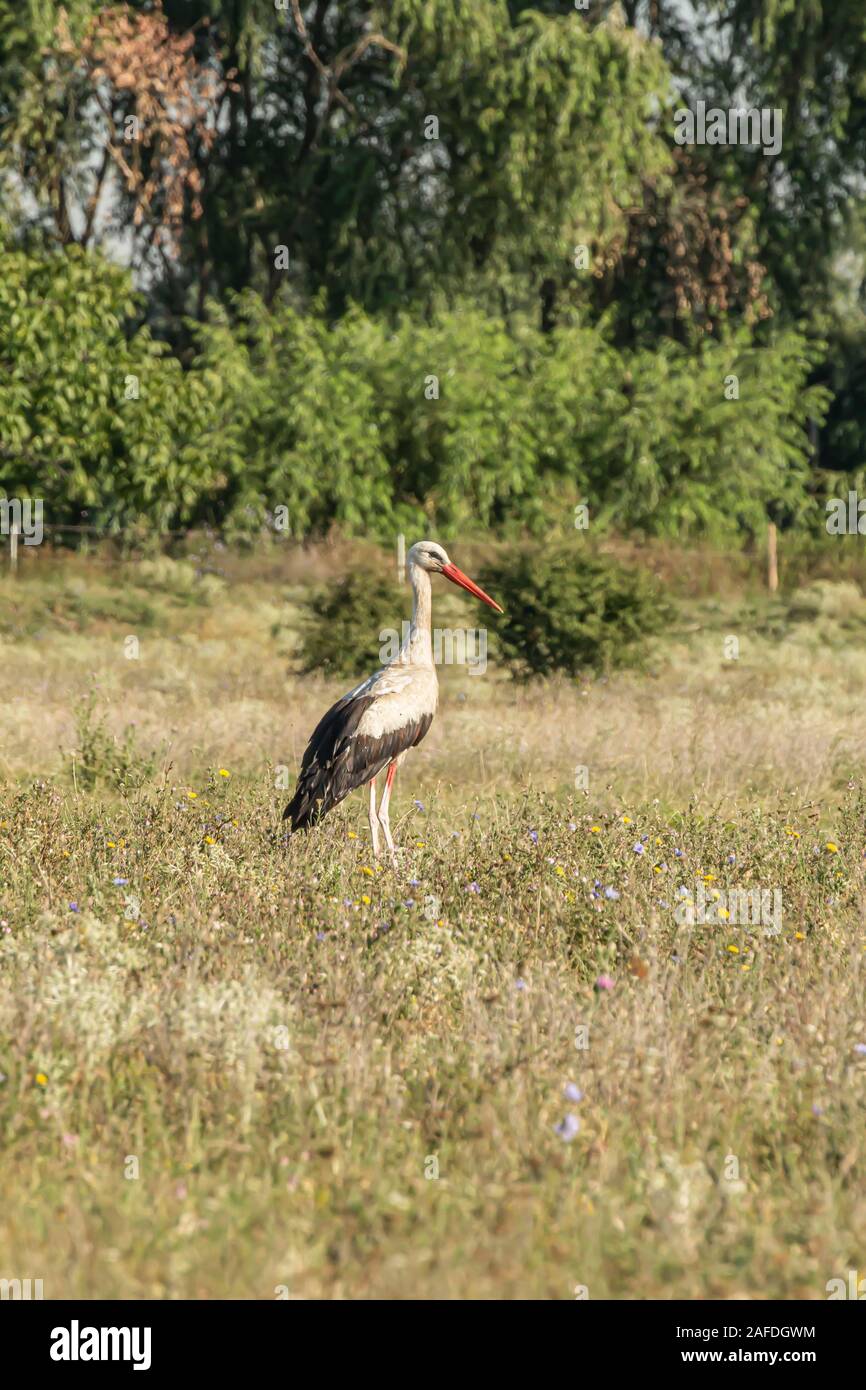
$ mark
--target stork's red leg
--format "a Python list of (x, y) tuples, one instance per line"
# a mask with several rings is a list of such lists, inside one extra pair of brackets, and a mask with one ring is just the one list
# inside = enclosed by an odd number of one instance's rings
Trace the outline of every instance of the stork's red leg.
[(379, 823), (381, 824), (394, 867), (396, 867), (396, 855), (394, 843), (391, 835), (389, 819), (389, 806), (391, 791), (397, 768), (397, 760), (395, 759), (389, 764), (386, 779), (386, 783), (379, 807), (378, 814)]

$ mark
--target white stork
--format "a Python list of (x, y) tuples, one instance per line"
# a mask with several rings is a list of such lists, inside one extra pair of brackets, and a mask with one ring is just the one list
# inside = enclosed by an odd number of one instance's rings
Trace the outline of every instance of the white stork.
[[(431, 635), (431, 574), (439, 573), (501, 613), (501, 607), (450, 561), (443, 547), (431, 540), (414, 544), (407, 555), (409, 577), (413, 591), (413, 613), (408, 635), (393, 661), (338, 700), (318, 723), (307, 745), (293, 798), (284, 812), (293, 832), (313, 826), (354, 788), (370, 783), (369, 820), (373, 852), (378, 858), (380, 825), (393, 862), (397, 862), (389, 821), (389, 801), (396, 771), (409, 749), (420, 743), (430, 726), (438, 705), (438, 682), (433, 659)], [(387, 766), (387, 777), (377, 812), (375, 778)]]

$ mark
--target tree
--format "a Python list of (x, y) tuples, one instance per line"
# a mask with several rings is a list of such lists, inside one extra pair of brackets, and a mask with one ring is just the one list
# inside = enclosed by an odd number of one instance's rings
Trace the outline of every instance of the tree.
[(131, 332), (130, 323), (140, 311), (127, 273), (74, 243), (53, 252), (21, 249), (0, 224), (4, 272), (0, 280), (0, 484), (7, 495), (43, 499), (47, 524), (135, 525), (157, 531), (188, 522), (219, 474), (219, 441), (209, 428), (212, 406), (204, 379), (187, 373), (145, 327)]
[(141, 14), (124, 5), (106, 9), (78, 2), (69, 13), (61, 7), (52, 30), (46, 25), (44, 8), (32, 2), (19, 30), (5, 30), (18, 57), (12, 68), (12, 97), (4, 124), (3, 163), (7, 174), (37, 209), (32, 220), (61, 244), (97, 245), (116, 235), (131, 237), (133, 264), (140, 264), (153, 254), (172, 255), (187, 217), (193, 222), (201, 217), (202, 175), (195, 155), (213, 144), (215, 107), (230, 74), (221, 79), (212, 67), (197, 63), (191, 52), (195, 35), (172, 33), (158, 3)]

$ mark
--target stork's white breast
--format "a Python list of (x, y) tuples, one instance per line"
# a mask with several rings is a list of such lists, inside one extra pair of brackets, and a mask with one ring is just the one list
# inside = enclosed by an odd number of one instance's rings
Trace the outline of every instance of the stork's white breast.
[(357, 726), (357, 736), (378, 739), (435, 713), (438, 701), (438, 681), (433, 666), (388, 667), (369, 692), (373, 697), (372, 703), (365, 711)]

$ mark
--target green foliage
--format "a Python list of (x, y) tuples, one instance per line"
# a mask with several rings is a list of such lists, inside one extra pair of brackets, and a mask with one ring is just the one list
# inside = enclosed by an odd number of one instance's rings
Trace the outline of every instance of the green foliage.
[(191, 561), (161, 555), (151, 559), (142, 559), (136, 562), (135, 573), (137, 582), (143, 584), (149, 592), (158, 591), (169, 595), (175, 600), (185, 605), (207, 606), (218, 601), (224, 593), (226, 586), (225, 580), (217, 574), (200, 572)]
[[(289, 531), (299, 537), (332, 525), (385, 538), (433, 520), (442, 535), (483, 528), (568, 528), (575, 503), (587, 499), (594, 524), (665, 534), (707, 534), (723, 540), (763, 529), (769, 509), (794, 518), (808, 506), (809, 460), (808, 419), (821, 419), (828, 393), (806, 383), (816, 352), (793, 330), (758, 350), (746, 329), (725, 343), (708, 340), (693, 349), (669, 341), (656, 351), (618, 352), (597, 327), (570, 326), (548, 335), (526, 326), (514, 328), (470, 305), (436, 311), (424, 322), (407, 313), (391, 327), (355, 308), (332, 327), (282, 301), (269, 311), (249, 292), (239, 303), (236, 329), (223, 313), (201, 331), (198, 367), (219, 420), (220, 461), (227, 482), (219, 505), (237, 526), (255, 529), (276, 506), (287, 507)], [(738, 377), (737, 399), (726, 399), (726, 379)]]
[(669, 74), (659, 51), (635, 31), (604, 24), (590, 28), (574, 12), (551, 16), (532, 10), (510, 18), (506, 0), (483, 0), (470, 6), (450, 0), (400, 0), (388, 9), (408, 56), (405, 84), (409, 91), (423, 86), (424, 111), (436, 112), (439, 122), (432, 173), (436, 191), (429, 200), (437, 225), (432, 259), (438, 281), (477, 278), (479, 269), (522, 278), (558, 274), (572, 261), (574, 242), (608, 243), (625, 223), (620, 210), (640, 197), (641, 180), (663, 175), (669, 164), (668, 150), (653, 117), (668, 98)]
[[(391, 324), (354, 307), (335, 324), (282, 298), (270, 309), (251, 291), (197, 330), (198, 355), (188, 371), (144, 328), (131, 326), (136, 304), (127, 275), (98, 256), (73, 247), (46, 255), (7, 243), (5, 274), (0, 290), (0, 353), (10, 368), (0, 382), (0, 483), (8, 495), (42, 497), (47, 525), (84, 523), (156, 532), (210, 521), (250, 535), (271, 521), (296, 538), (340, 529), (385, 538), (434, 523), (444, 536), (462, 530), (567, 529), (574, 504), (587, 500), (594, 524), (666, 534), (704, 534), (727, 539), (762, 528), (768, 512), (793, 520), (808, 506), (810, 483), (808, 420), (821, 418), (828, 392), (806, 384), (817, 352), (793, 329), (758, 349), (746, 329), (726, 342), (709, 340), (693, 349), (669, 341), (654, 350), (617, 351), (600, 327), (574, 324), (546, 334), (519, 322), (511, 325), (470, 305), (437, 309), (425, 321), (407, 313)], [(725, 381), (738, 375), (739, 399), (726, 399)]]
[[(270, 524), (297, 539), (339, 529), (390, 540), (396, 530), (536, 532), (568, 530), (573, 505), (586, 501), (594, 528), (733, 541), (762, 532), (768, 515), (788, 527), (814, 518), (815, 465), (855, 474), (860, 466), (862, 195), (857, 193), (865, 52), (853, 2), (838, 6), (838, 21), (818, 2), (802, 21), (784, 0), (725, 0), (712, 14), (738, 55), (727, 65), (714, 55), (711, 17), (673, 15), (650, 3), (594, 5), (586, 15), (565, 3), (331, 0), (302, 8), (309, 34), (299, 36), (293, 14), (264, 0), (165, 0), (173, 32), (189, 32), (201, 70), (235, 71), (212, 142), (193, 142), (205, 208), (200, 222), (188, 214), (176, 259), (151, 246), (145, 297), (125, 271), (74, 243), (87, 239), (71, 209), (97, 164), (93, 93), (73, 99), (62, 69), (101, 7), (93, 0), (69, 3), (70, 44), (62, 45), (48, 0), (0, 1), (0, 173), (12, 223), (0, 232), (0, 492), (44, 499), (47, 522), (123, 528), (155, 534), (211, 524), (247, 536)], [(773, 175), (761, 150), (703, 146), (699, 156), (671, 160), (672, 102), (737, 90), (742, 83), (760, 106), (777, 100), (785, 111), (785, 145)], [(126, 202), (90, 221), (138, 237)], [(827, 416), (831, 388), (837, 394), (819, 455), (813, 438)], [(810, 82), (795, 79), (801, 48), (808, 54)], [(592, 252), (586, 272), (574, 267), (576, 244)], [(276, 269), (275, 248), (286, 246), (290, 270)], [(726, 398), (725, 380), (739, 377), (738, 398)], [(135, 0), (132, 10), (153, 15), (151, 0)], [(35, 228), (59, 244), (47, 254)]]
[[(402, 640), (402, 622), (408, 618), (409, 589), (377, 574), (364, 574), (333, 582), (311, 595), (305, 617), (301, 643), (301, 659), (305, 671), (359, 680), (383, 664), (382, 650), (393, 633)], [(394, 653), (389, 645), (385, 660)]]
[(152, 776), (156, 765), (156, 756), (143, 754), (138, 747), (135, 730), (131, 725), (126, 728), (121, 739), (114, 738), (105, 727), (105, 715), (98, 712), (96, 691), (91, 691), (79, 702), (75, 717), (77, 747), (72, 757), (70, 774), (76, 789), (91, 790), (103, 783), (119, 791), (140, 787)]
[(630, 570), (607, 556), (586, 552), (578, 543), (518, 551), (487, 567), (482, 583), (497, 595), (505, 611), (496, 628), (495, 641), (507, 665), (518, 676), (545, 676), (560, 672), (575, 677), (589, 671), (606, 672), (613, 668), (637, 664), (645, 654), (648, 639), (664, 627), (670, 616), (670, 606), (646, 572)]
[(128, 274), (99, 256), (74, 246), (49, 254), (18, 247), (0, 225), (4, 272), (0, 284), (0, 459), (0, 484), (8, 495), (42, 498), (47, 523), (83, 521), (104, 526), (136, 525), (162, 532), (190, 518), (195, 505), (201, 506), (216, 475), (215, 441), (207, 436), (210, 405), (204, 378), (185, 372), (145, 327), (130, 332), (130, 322), (138, 307)]
[(624, 355), (622, 406), (610, 423), (602, 450), (593, 458), (587, 482), (588, 497), (600, 499), (602, 515), (622, 525), (671, 536), (705, 534), (731, 541), (741, 532), (761, 533), (769, 514), (787, 522), (802, 517), (811, 506), (809, 420), (822, 420), (829, 393), (807, 383), (819, 351), (792, 329), (759, 348), (745, 330), (726, 342), (706, 341), (693, 351), (667, 341), (657, 350)]
[(357, 313), (330, 327), (320, 315), (303, 315), (286, 302), (270, 314), (259, 297), (249, 292), (237, 303), (238, 326), (233, 328), (225, 312), (214, 310), (214, 321), (201, 329), (199, 339), (202, 350), (195, 376), (213, 405), (222, 482), (220, 507), (237, 529), (256, 530), (276, 506), (287, 508), (287, 533), (299, 538), (337, 524), (348, 531), (382, 530), (392, 516), (392, 484), (378, 429), (379, 409), (369, 372), (383, 337), (382, 327)]

